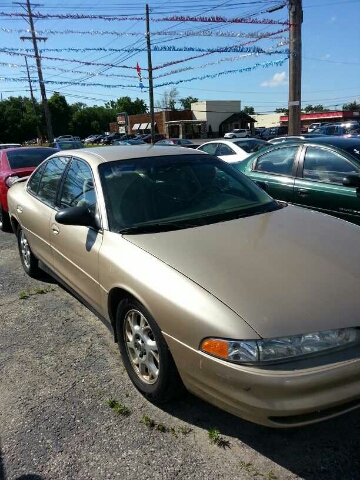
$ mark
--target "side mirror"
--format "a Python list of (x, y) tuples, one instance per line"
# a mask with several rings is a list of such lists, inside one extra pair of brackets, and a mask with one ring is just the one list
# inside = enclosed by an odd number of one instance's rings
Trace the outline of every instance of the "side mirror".
[(270, 191), (269, 190), (269, 186), (268, 183), (263, 181), (257, 180), (255, 182), (260, 188), (266, 192)]
[(358, 174), (347, 174), (343, 179), (343, 185), (346, 186), (350, 187), (354, 187), (358, 189), (360, 188), (360, 175)]
[(96, 228), (94, 229), (99, 229), (100, 227), (96, 218), (90, 211), (87, 206), (76, 206), (63, 209), (57, 212), (55, 216), (55, 220), (60, 224), (69, 225), (75, 225)]

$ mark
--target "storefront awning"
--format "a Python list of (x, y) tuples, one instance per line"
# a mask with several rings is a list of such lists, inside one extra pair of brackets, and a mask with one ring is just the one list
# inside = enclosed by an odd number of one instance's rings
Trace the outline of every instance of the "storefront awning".
[(136, 124), (134, 124), (132, 128), (132, 130), (138, 130), (140, 126), (140, 124), (138, 123)]
[(142, 123), (139, 128), (141, 130), (145, 130), (149, 128), (149, 123)]

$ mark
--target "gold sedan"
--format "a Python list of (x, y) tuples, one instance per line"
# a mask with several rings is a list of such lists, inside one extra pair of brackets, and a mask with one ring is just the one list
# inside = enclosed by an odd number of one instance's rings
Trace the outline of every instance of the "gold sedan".
[(28, 179), (14, 184), (7, 194), (12, 227), (18, 238), (20, 256), (25, 272), (35, 277), (41, 268), (50, 273), (70, 290), (114, 331), (126, 369), (133, 383), (146, 398), (158, 404), (177, 397), (186, 389), (211, 403), (240, 417), (271, 427), (293, 427), (319, 421), (360, 407), (360, 265), (359, 258), (360, 228), (329, 216), (276, 202), (257, 185), (226, 163), (213, 156), (178, 147), (116, 146), (104, 149), (98, 148), (59, 152), (45, 160)]

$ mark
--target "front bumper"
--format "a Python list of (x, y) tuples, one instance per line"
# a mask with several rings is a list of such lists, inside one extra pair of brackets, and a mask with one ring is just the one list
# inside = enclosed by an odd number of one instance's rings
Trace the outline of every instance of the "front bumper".
[(280, 364), (265, 369), (229, 363), (209, 356), (187, 346), (164, 334), (183, 381), (188, 390), (206, 401), (234, 415), (256, 423), (271, 427), (284, 428), (300, 426), (314, 423), (337, 416), (360, 407), (360, 359), (356, 355), (349, 359), (314, 367), (283, 370)]

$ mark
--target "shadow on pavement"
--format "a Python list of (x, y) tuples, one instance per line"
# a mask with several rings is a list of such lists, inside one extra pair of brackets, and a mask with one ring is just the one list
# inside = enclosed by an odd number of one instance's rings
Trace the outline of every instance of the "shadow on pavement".
[[(1, 446), (1, 442), (0, 444), (0, 480), (6, 480), (6, 476), (5, 467), (4, 457)], [(31, 474), (25, 474), (17, 477), (13, 480), (43, 480), (45, 479), (41, 476), (36, 474), (29, 473)]]
[(218, 428), (222, 434), (237, 439), (284, 468), (306, 480), (360, 480), (360, 409), (336, 418), (306, 427), (291, 429), (273, 429), (256, 425), (231, 415), (216, 408), (189, 394), (183, 401), (162, 406), (163, 410), (175, 417), (206, 430), (212, 427)]

